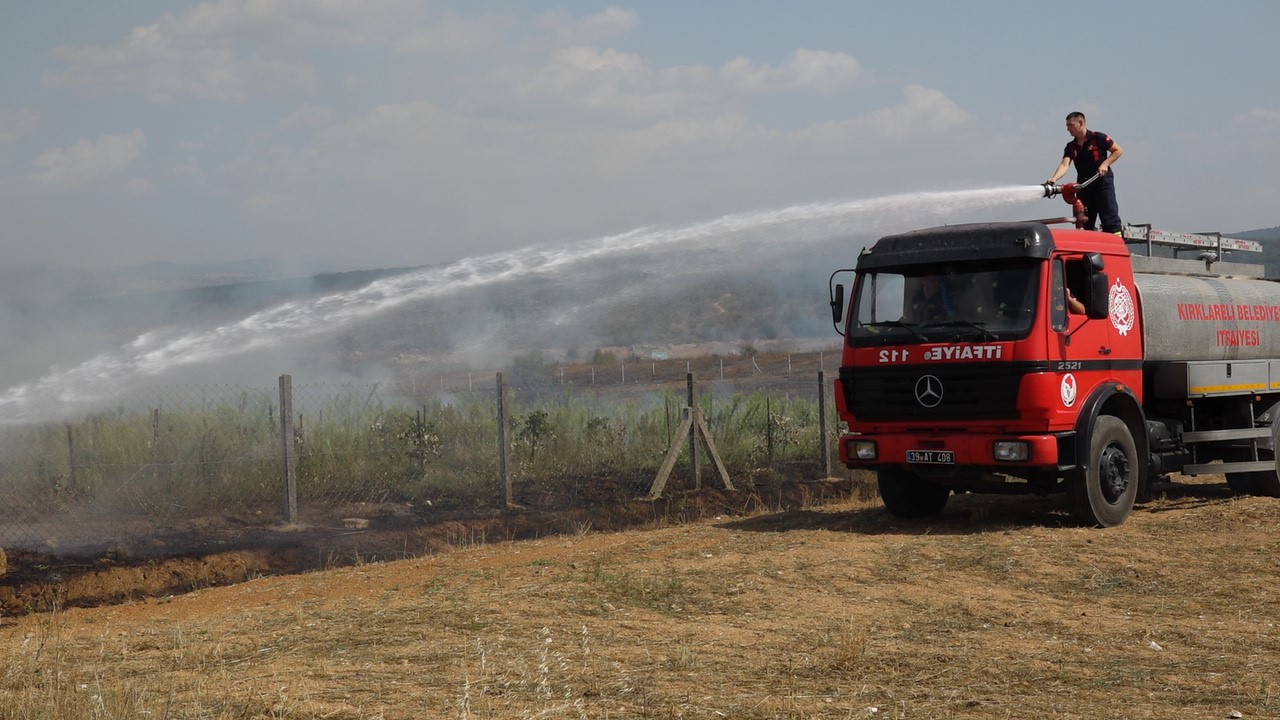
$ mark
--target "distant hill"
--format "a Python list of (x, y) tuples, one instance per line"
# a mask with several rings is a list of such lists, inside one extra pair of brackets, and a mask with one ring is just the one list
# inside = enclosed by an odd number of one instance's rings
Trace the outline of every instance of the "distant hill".
[(1232, 237), (1249, 240), (1280, 240), (1280, 226), (1267, 228), (1228, 234)]

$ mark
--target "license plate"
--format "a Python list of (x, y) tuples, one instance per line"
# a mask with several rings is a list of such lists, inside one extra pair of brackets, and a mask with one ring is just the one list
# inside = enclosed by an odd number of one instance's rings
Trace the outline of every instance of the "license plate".
[(954, 452), (946, 450), (908, 450), (906, 453), (906, 462), (913, 464), (955, 464)]

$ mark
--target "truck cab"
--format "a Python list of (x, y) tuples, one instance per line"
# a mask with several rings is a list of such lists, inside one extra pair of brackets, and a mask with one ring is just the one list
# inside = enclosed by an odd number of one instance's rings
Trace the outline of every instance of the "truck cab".
[[(1192, 459), (1175, 437), (1185, 429), (1183, 417), (1148, 425), (1145, 375), (1154, 370), (1145, 357), (1142, 301), (1136, 282), (1132, 257), (1124, 238), (1076, 229), (1051, 229), (1041, 222), (963, 224), (888, 236), (860, 253), (855, 270), (838, 272), (832, 275), (833, 321), (843, 328), (845, 343), (836, 388), (836, 406), (848, 429), (838, 444), (841, 461), (850, 468), (875, 469), (884, 505), (895, 515), (909, 518), (929, 516), (942, 510), (952, 492), (1066, 493), (1075, 516), (1090, 524), (1108, 526), (1123, 523), (1154, 472), (1186, 465)], [(841, 272), (853, 272), (853, 287), (847, 308), (843, 286), (834, 282)], [(1248, 441), (1256, 465), (1258, 442)]]

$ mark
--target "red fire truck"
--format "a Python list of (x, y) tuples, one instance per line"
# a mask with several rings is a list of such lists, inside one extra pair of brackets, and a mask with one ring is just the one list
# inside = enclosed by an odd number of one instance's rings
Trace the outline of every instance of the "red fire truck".
[[(845, 466), (875, 470), (884, 506), (897, 517), (918, 518), (941, 513), (952, 492), (1065, 493), (1072, 513), (1087, 525), (1111, 526), (1123, 523), (1154, 480), (1170, 475), (1222, 474), (1235, 492), (1280, 496), (1276, 454), (1280, 409), (1280, 283), (1264, 280), (1261, 266), (1233, 260), (1262, 251), (1261, 244), (1219, 236), (1170, 233), (1129, 225), (1120, 236), (1051, 225), (1051, 220), (947, 226), (885, 237), (861, 252), (855, 268), (833, 272), (830, 289), (833, 320), (846, 339), (836, 389), (837, 409), (848, 428), (838, 445)], [(855, 274), (847, 306), (842, 273)]]

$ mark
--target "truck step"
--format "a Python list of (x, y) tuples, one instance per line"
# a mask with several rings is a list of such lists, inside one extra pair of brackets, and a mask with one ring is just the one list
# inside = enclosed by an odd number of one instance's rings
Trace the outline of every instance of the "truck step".
[(1229, 473), (1257, 472), (1276, 471), (1276, 463), (1273, 459), (1266, 461), (1258, 461), (1223, 463), (1190, 464), (1183, 467), (1181, 473), (1185, 475), (1212, 475)]
[(1228, 440), (1266, 438), (1270, 436), (1271, 428), (1267, 427), (1183, 432), (1182, 437), (1183, 442), (1189, 444), (1201, 442), (1219, 442)]

